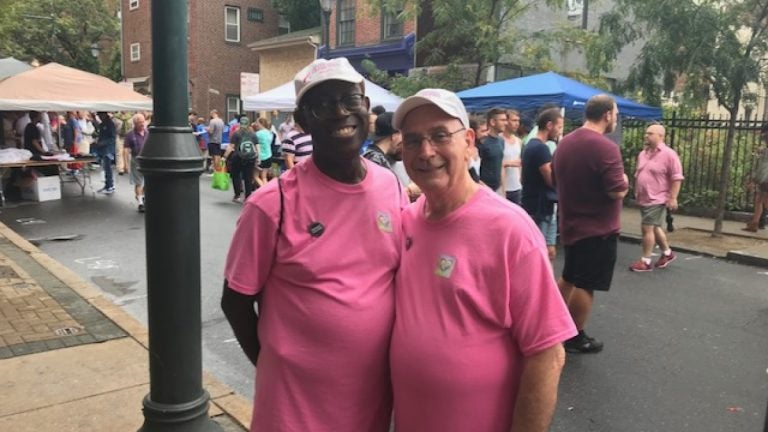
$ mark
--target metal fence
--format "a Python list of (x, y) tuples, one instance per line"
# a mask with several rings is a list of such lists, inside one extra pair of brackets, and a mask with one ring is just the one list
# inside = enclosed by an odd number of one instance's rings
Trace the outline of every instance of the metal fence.
[[(661, 122), (666, 128), (666, 143), (677, 152), (681, 160), (685, 177), (679, 199), (681, 207), (705, 209), (714, 209), (716, 205), (728, 126), (728, 121), (726, 117), (681, 118), (675, 113)], [(726, 203), (726, 211), (751, 211), (754, 207), (754, 187), (750, 181), (755, 169), (757, 160), (756, 153), (761, 145), (760, 130), (768, 122), (745, 119), (738, 119), (736, 125), (732, 164), (728, 174), (730, 187)], [(622, 148), (626, 173), (634, 173), (638, 153), (642, 150), (645, 130), (650, 123), (646, 121), (627, 119), (622, 122), (623, 135)]]

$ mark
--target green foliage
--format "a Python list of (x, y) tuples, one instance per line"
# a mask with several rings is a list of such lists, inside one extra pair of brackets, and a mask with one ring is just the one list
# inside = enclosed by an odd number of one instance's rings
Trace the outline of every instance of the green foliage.
[(283, 15), (290, 24), (291, 31), (297, 31), (317, 27), (321, 25), (321, 8), (318, 0), (272, 0), (272, 6), (282, 15)]
[(472, 87), (472, 83), (465, 77), (458, 65), (454, 63), (448, 65), (441, 71), (428, 74), (423, 72), (416, 72), (406, 76), (398, 74), (394, 76), (390, 76), (384, 71), (379, 70), (373, 61), (365, 59), (361, 64), (369, 76), (370, 80), (388, 89), (395, 94), (401, 97), (408, 97), (425, 88), (442, 88), (454, 91), (460, 91)]
[[(748, 83), (760, 81), (766, 72), (768, 49), (768, 0), (734, 0), (726, 2), (715, 0), (616, 0), (614, 9), (601, 17), (600, 34), (607, 39), (618, 34), (621, 46), (634, 41), (643, 41), (643, 48), (628, 80), (630, 87), (641, 89), (653, 99), (659, 99), (660, 82), (664, 90), (671, 90), (679, 83), (678, 78), (684, 78), (687, 101), (697, 104), (708, 98), (710, 88), (720, 104), (729, 110), (737, 106)], [(615, 58), (617, 51), (607, 48), (603, 52), (608, 58)]]
[[(383, 7), (387, 10), (405, 10), (401, 15), (404, 18), (412, 18), (423, 12), (431, 15), (435, 27), (417, 42), (417, 56), (425, 65), (476, 64), (477, 68), (473, 81), (474, 86), (480, 84), (483, 71), (508, 53), (512, 53), (515, 47), (515, 41), (506, 33), (506, 29), (531, 6), (532, 2), (524, 0), (434, 0), (427, 2), (416, 0), (367, 0), (375, 11)], [(545, 0), (546, 4), (559, 7), (564, 4), (564, 0)]]
[(124, 78), (122, 77), (121, 64), (121, 48), (119, 43), (112, 44), (111, 53), (109, 56), (109, 63), (102, 66), (100, 73), (102, 75), (109, 78), (114, 81), (120, 81)]
[[(654, 83), (661, 81), (667, 90), (674, 88), (681, 78), (685, 80), (686, 100), (700, 104), (711, 90), (720, 105), (729, 111), (728, 133), (723, 147), (714, 148), (723, 155), (717, 185), (718, 195), (714, 234), (720, 235), (725, 208), (733, 198), (730, 188), (733, 183), (733, 170), (731, 166), (734, 144), (738, 140), (735, 133), (736, 116), (748, 84), (764, 80), (768, 66), (768, 0), (616, 0), (614, 9), (602, 18), (621, 26), (633, 27), (636, 32), (627, 42), (644, 38), (641, 54), (630, 76), (629, 83), (650, 93), (654, 91)], [(600, 29), (607, 37), (611, 29)]]
[(113, 11), (114, 6), (103, 0), (58, 0), (54, 2), (29, 2), (17, 0), (3, 0), (0, 4), (0, 57), (13, 56), (20, 59), (29, 61), (36, 59), (42, 63), (55, 62), (91, 72), (99, 73), (99, 65), (97, 59), (91, 53), (92, 46), (103, 40), (110, 40), (117, 44), (119, 40), (119, 23)]

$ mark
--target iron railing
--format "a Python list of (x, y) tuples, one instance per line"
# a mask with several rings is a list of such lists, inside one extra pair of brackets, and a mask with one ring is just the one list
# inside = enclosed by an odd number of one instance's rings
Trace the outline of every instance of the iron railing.
[[(714, 209), (716, 205), (729, 120), (725, 117), (683, 118), (674, 113), (660, 122), (666, 129), (666, 144), (677, 152), (682, 164), (685, 177), (679, 199), (681, 207), (693, 207), (703, 209)], [(761, 120), (737, 119), (731, 168), (728, 174), (730, 187), (726, 202), (726, 211), (752, 211), (754, 207), (754, 186), (751, 181), (757, 162), (756, 154), (761, 145), (760, 130), (767, 122)], [(642, 151), (645, 129), (651, 122), (626, 118), (622, 123), (622, 153), (624, 158), (625, 170), (631, 178), (636, 166), (638, 152)]]

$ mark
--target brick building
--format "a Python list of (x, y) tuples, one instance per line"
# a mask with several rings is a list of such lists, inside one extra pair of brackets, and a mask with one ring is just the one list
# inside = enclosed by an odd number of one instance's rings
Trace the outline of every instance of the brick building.
[[(205, 117), (211, 109), (216, 109), (227, 119), (241, 110), (240, 92), (241, 72), (259, 73), (259, 55), (247, 47), (249, 43), (279, 35), (279, 17), (268, 0), (190, 0), (188, 14), (189, 26), (188, 41), (190, 109)], [(135, 90), (148, 94), (151, 90), (151, 60), (152, 54), (150, 13), (152, 0), (121, 0), (123, 71), (125, 80), (134, 83)]]
[(326, 58), (347, 57), (358, 70), (362, 71), (360, 65), (363, 59), (371, 59), (379, 69), (387, 71), (391, 74), (398, 73), (405, 75), (416, 65), (415, 48), (417, 26), (416, 19), (401, 20), (398, 15), (379, 10), (372, 10), (366, 0), (336, 0), (331, 12), (328, 45), (320, 48), (317, 57)]
[(261, 72), (260, 81), (260, 90), (264, 92), (280, 86), (293, 79), (296, 73), (315, 59), (321, 36), (321, 27), (293, 32), (258, 41), (247, 45), (259, 55)]

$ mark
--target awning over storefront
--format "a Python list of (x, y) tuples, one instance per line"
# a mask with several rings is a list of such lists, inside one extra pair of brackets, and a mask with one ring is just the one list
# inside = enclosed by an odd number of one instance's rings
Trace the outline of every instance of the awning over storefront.
[(318, 51), (318, 58), (330, 58), (346, 57), (355, 68), (362, 73), (365, 72), (361, 65), (363, 60), (368, 59), (374, 62), (378, 69), (392, 73), (396, 72), (406, 74), (410, 69), (414, 67), (415, 51), (415, 33), (410, 33), (395, 41), (374, 45), (333, 49), (329, 50), (327, 46), (320, 47)]

